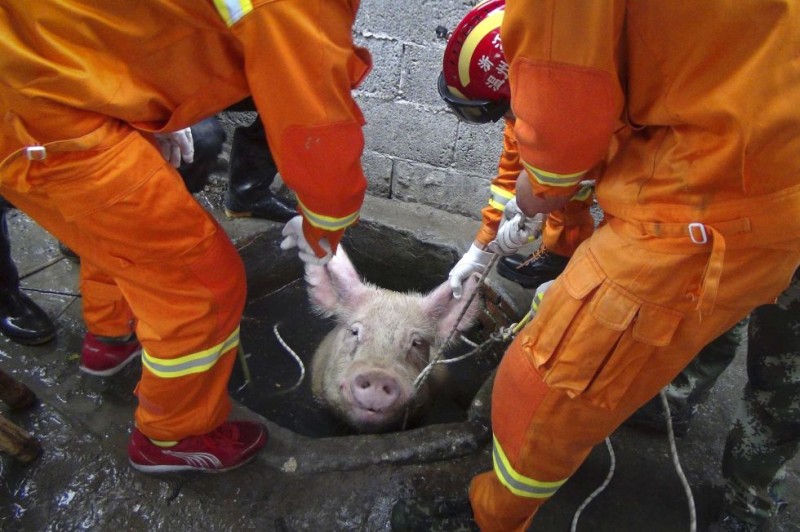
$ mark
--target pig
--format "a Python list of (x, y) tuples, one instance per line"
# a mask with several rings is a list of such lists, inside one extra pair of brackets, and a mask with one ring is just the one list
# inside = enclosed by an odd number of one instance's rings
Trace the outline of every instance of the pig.
[(359, 433), (376, 433), (400, 428), (407, 417), (412, 420), (429, 406), (433, 395), (446, 376), (445, 366), (437, 364), (424, 379), (421, 387), (414, 393), (414, 382), (448, 338), (462, 310), (469, 305), (458, 325), (458, 331), (466, 331), (476, 322), (481, 305), (480, 297), (471, 297), (477, 286), (477, 275), (465, 281), (464, 293), (461, 299), (455, 299), (447, 280), (426, 295), (387, 290), (362, 281), (343, 249), (340, 245), (335, 255), (326, 266), (306, 265), (305, 277), (312, 308), (321, 315), (335, 318), (336, 326), (321, 341), (313, 356), (310, 369), (311, 389), (315, 398)]

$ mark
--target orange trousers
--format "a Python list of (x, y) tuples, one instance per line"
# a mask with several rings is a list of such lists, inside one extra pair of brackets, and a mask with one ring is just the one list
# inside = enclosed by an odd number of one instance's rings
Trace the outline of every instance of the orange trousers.
[(583, 201), (573, 200), (569, 201), (563, 209), (550, 212), (545, 220), (542, 235), (542, 244), (550, 251), (564, 257), (571, 257), (579, 245), (585, 240), (591, 236), (594, 231), (594, 220), (589, 209), (593, 202), (593, 194), (588, 199)]
[[(245, 302), (246, 286), (243, 264), (227, 235), (186, 189), (177, 171), (165, 162), (152, 141), (124, 123), (44, 101), (21, 106), (18, 95), (0, 91), (0, 110), (12, 108), (15, 112), (6, 114), (6, 127), (11, 116), (14, 127), (3, 129), (0, 193), (81, 256), (81, 290), (85, 300), (84, 316), (89, 332), (104, 336), (120, 336), (134, 329), (143, 346), (145, 362), (137, 391), (139, 403), (135, 416), (137, 427), (152, 439), (174, 440), (211, 431), (227, 419), (231, 407), (226, 388), (238, 344), (238, 328)], [(24, 155), (11, 153), (17, 145), (44, 145), (47, 158), (28, 160)]]
[[(623, 238), (607, 223), (578, 248), (565, 271), (548, 290), (533, 321), (515, 338), (500, 364), (494, 385), (492, 411), (494, 470), (475, 477), (470, 487), (470, 498), (476, 520), (483, 531), (527, 530), (538, 508), (575, 472), (595, 445), (603, 441), (626, 418), (661, 389), (708, 343), (744, 317), (753, 307), (773, 301), (788, 284), (800, 258), (800, 240), (773, 243), (756, 248), (739, 248), (731, 237), (726, 248), (722, 235), (714, 234), (715, 243), (694, 245), (686, 237), (664, 238), (662, 250)], [(701, 302), (712, 298), (713, 311), (700, 314)]]

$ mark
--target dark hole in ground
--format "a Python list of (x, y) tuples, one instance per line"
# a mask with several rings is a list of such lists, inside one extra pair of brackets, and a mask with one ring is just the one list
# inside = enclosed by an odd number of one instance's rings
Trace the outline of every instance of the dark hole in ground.
[[(231, 395), (255, 412), (280, 425), (299, 434), (312, 437), (352, 435), (352, 430), (317, 403), (311, 395), (309, 369), (316, 346), (334, 326), (333, 320), (321, 318), (311, 310), (304, 280), (295, 271), (290, 274), (262, 271), (255, 274), (264, 276), (259, 283), (259, 294), (252, 295), (245, 310), (241, 331), (241, 339), (252, 379), (249, 385), (244, 386), (244, 375), (240, 363), (235, 365), (230, 384)], [(388, 256), (381, 253), (372, 245), (376, 236), (372, 230), (360, 234), (356, 231), (356, 241), (348, 240), (344, 245), (363, 280), (394, 290), (426, 293), (445, 280), (451, 263), (449, 255), (423, 245), (406, 243)], [(450, 378), (437, 394), (428, 412), (412, 426), (465, 421), (471, 400), (499, 361), (494, 354), (484, 352), (450, 365)], [(302, 370), (291, 354), (282, 347), (273, 329), (276, 323), (281, 337), (303, 362), (306, 372), (303, 383), (295, 387)], [(446, 358), (452, 358), (473, 350), (468, 344), (457, 342), (446, 353)], [(424, 268), (415, 268), (412, 262), (426, 258)], [(437, 266), (430, 257), (436, 257), (441, 264), (437, 273)], [(473, 334), (469, 334), (473, 341), (480, 342)], [(371, 253), (364, 253), (365, 243)], [(383, 236), (388, 243), (393, 239)]]

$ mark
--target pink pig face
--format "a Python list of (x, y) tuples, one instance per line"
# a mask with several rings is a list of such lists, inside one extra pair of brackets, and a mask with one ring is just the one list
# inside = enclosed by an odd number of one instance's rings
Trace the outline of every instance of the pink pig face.
[[(312, 391), (321, 402), (359, 432), (377, 432), (392, 429), (399, 425), (408, 410), (411, 416), (429, 404), (433, 389), (444, 377), (444, 366), (437, 366), (419, 390), (414, 391), (414, 382), (447, 337), (475, 287), (475, 279), (470, 279), (463, 298), (453, 299), (449, 285), (446, 281), (427, 295), (394, 292), (363, 283), (341, 247), (327, 266), (306, 266), (306, 277), (312, 304), (319, 313), (336, 318), (337, 325), (323, 340), (315, 353), (310, 370)], [(466, 330), (474, 324), (480, 304), (476, 297), (459, 324), (459, 330)]]

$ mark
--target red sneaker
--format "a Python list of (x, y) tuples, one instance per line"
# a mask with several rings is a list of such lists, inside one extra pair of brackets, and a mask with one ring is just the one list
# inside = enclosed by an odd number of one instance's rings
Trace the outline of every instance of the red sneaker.
[(85, 336), (81, 354), (81, 361), (80, 370), (87, 373), (98, 376), (109, 376), (118, 372), (125, 366), (141, 354), (141, 345), (133, 334), (128, 341), (110, 341), (87, 332)]
[(155, 473), (192, 470), (206, 472), (223, 472), (239, 467), (251, 459), (267, 442), (267, 429), (259, 423), (247, 421), (224, 422), (218, 429), (202, 435), (186, 437), (172, 447), (161, 447), (156, 445), (135, 427), (128, 447), (129, 461), (134, 468), (142, 472)]

